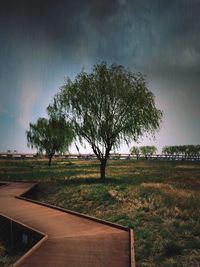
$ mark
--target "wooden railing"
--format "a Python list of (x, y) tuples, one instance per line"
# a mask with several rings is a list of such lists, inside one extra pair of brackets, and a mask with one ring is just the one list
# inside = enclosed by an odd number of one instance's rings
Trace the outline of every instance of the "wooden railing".
[[(136, 154), (116, 153), (111, 153), (109, 157), (109, 159), (114, 160), (120, 159), (127, 160), (133, 159), (134, 160), (140, 159), (145, 160), (162, 160), (189, 161), (200, 161), (200, 155), (183, 155), (179, 154), (175, 155), (160, 154), (146, 155), (146, 156), (142, 154), (134, 155)], [(0, 153), (0, 159), (23, 159), (44, 158), (48, 156), (44, 154), (36, 154), (27, 153), (29, 154), (23, 153)], [(64, 159), (89, 159), (87, 160), (97, 159), (95, 155), (93, 154), (63, 154), (61, 155), (56, 155), (53, 157)]]

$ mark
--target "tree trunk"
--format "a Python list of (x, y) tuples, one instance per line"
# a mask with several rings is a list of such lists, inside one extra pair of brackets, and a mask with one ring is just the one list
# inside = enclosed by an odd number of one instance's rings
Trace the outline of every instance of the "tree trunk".
[(106, 167), (107, 159), (102, 159), (100, 162), (100, 177), (103, 182), (105, 179), (105, 173)]
[(48, 165), (51, 166), (52, 159), (53, 155), (49, 155), (49, 160)]

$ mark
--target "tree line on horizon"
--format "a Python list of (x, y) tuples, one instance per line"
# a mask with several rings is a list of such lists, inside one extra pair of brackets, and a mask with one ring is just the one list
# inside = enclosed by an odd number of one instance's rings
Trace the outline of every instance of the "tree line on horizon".
[[(164, 146), (162, 149), (162, 153), (166, 155), (178, 155), (187, 156), (191, 156), (195, 157), (200, 155), (200, 145), (174, 145), (172, 146)], [(150, 156), (156, 153), (157, 152), (157, 148), (154, 146), (134, 146), (130, 149), (130, 153), (134, 155), (138, 156), (141, 154), (145, 156)]]
[(197, 145), (181, 145), (167, 146), (163, 147), (162, 152), (163, 153), (169, 155), (175, 155), (192, 156), (199, 156), (200, 154), (200, 146), (199, 144)]

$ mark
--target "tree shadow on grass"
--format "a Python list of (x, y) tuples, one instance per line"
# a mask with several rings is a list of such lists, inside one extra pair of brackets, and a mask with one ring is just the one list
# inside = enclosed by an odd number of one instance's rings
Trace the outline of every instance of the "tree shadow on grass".
[(63, 177), (67, 177), (68, 180), (69, 178), (74, 176), (74, 179), (77, 179), (76, 176), (83, 174), (81, 171), (77, 170), (69, 170), (67, 171), (63, 169), (58, 171), (54, 169), (47, 169), (43, 170), (39, 170), (41, 171), (34, 170), (32, 171), (30, 170), (22, 172), (14, 172), (10, 171), (6, 173), (0, 173), (0, 180), (5, 181), (40, 181), (38, 182), (47, 181), (56, 181), (63, 180)]
[[(61, 185), (72, 185), (76, 186), (85, 185), (102, 184), (112, 186), (131, 185), (135, 185), (135, 186), (142, 183), (146, 183), (150, 182), (149, 179), (148, 180), (146, 176), (139, 176), (125, 177), (121, 176), (120, 178), (116, 177), (117, 178), (109, 177), (102, 181), (100, 178), (71, 178), (64, 180), (55, 180)], [(160, 182), (161, 180), (159, 177), (154, 179), (155, 182)]]

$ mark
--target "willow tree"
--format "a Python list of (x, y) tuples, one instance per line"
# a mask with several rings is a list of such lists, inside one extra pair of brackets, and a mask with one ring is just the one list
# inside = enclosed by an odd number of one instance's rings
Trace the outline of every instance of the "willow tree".
[(156, 153), (157, 149), (155, 146), (142, 146), (139, 148), (141, 153), (142, 154), (146, 157), (144, 158), (148, 158), (148, 156), (151, 156)]
[(137, 159), (139, 158), (140, 151), (139, 147), (135, 146), (133, 146), (132, 148), (131, 146), (130, 152), (131, 154), (136, 155)]
[(44, 152), (46, 153), (49, 159), (49, 166), (51, 165), (52, 157), (56, 154), (54, 153), (59, 153), (67, 151), (74, 138), (74, 134), (72, 128), (69, 123), (67, 123), (65, 119), (63, 117), (55, 118), (57, 117), (53, 117), (49, 119), (43, 118), (39, 118), (35, 124), (30, 123), (29, 125), (29, 129), (26, 133), (27, 139), (27, 143), (28, 147), (35, 148), (41, 153)]
[(90, 145), (94, 153), (100, 162), (100, 169), (101, 179), (105, 179), (105, 173), (106, 165), (111, 149), (119, 148), (122, 142), (128, 143), (132, 141), (137, 141), (139, 137), (148, 132), (154, 134), (159, 128), (162, 116), (162, 112), (155, 107), (154, 96), (152, 92), (147, 88), (144, 76), (141, 74), (135, 74), (122, 66), (114, 64), (110, 66), (104, 62), (94, 66), (91, 73), (81, 72), (73, 81), (68, 78), (58, 94), (54, 96), (54, 101), (48, 108), (49, 113), (64, 115), (69, 120), (73, 123), (75, 130), (81, 141), (86, 140)]

